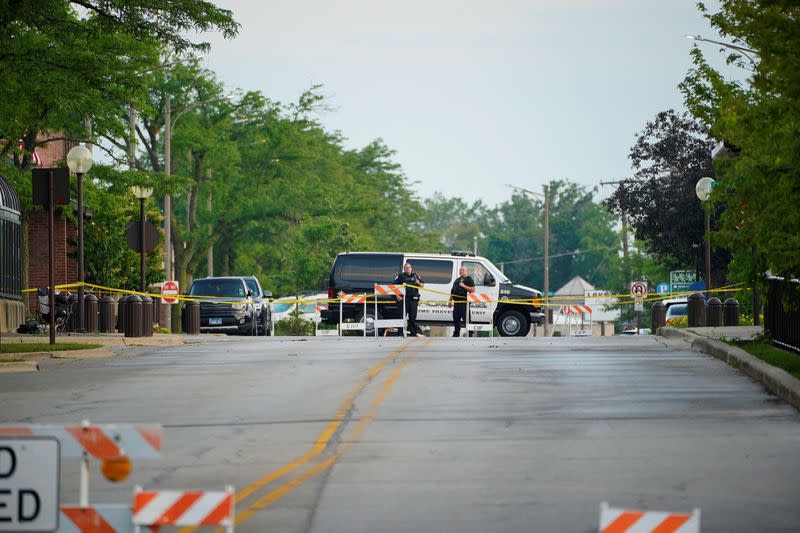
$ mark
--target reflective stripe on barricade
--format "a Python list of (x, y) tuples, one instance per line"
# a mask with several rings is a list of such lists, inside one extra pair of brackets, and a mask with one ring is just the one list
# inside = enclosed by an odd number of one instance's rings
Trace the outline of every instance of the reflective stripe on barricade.
[(55, 425), (0, 425), (0, 436), (51, 436), (60, 440), (61, 456), (67, 458), (83, 458), (84, 451), (96, 459), (110, 459), (124, 456), (137, 459), (146, 459), (159, 458), (161, 454), (162, 426), (158, 425), (117, 425), (113, 424)]
[(567, 306), (562, 306), (561, 310), (563, 314), (592, 314), (592, 308), (586, 305), (565, 305)]
[[(367, 319), (367, 294), (351, 294), (339, 293), (339, 336), (342, 336), (343, 331), (354, 330), (363, 330), (363, 335), (365, 338), (367, 329), (366, 325)], [(363, 313), (364, 321), (355, 323), (344, 323), (343, 318), (343, 304), (350, 303), (363, 304)]]
[(489, 303), (493, 302), (493, 301), (490, 295), (484, 293), (480, 293), (468, 292), (467, 297), (470, 302), (481, 303)]
[(226, 526), (228, 533), (233, 531), (235, 515), (235, 501), (233, 487), (227, 487), (225, 491), (182, 491), (176, 490), (154, 491), (145, 491), (137, 486), (134, 493), (133, 512), (133, 523), (138, 533), (140, 526)]
[(383, 284), (375, 284), (374, 286), (374, 291), (375, 295), (374, 300), (375, 312), (373, 324), (375, 338), (379, 338), (379, 328), (402, 328), (403, 336), (406, 337), (406, 305), (405, 298), (402, 299), (402, 314), (400, 319), (378, 319), (379, 315), (378, 308), (378, 295), (389, 296), (405, 296), (405, 285)]
[(81, 507), (77, 505), (61, 505), (60, 510), (60, 516), (58, 533), (133, 533), (132, 515), (130, 506), (126, 505), (104, 504), (96, 504), (88, 507)]
[(601, 506), (600, 524), (599, 529), (600, 533), (700, 533), (700, 509), (695, 509), (692, 514), (684, 514), (663, 512), (619, 509), (610, 507), (604, 502)]

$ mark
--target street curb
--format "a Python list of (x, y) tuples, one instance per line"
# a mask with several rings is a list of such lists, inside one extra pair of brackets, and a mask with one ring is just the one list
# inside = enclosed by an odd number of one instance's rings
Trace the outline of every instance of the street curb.
[(28, 361), (18, 361), (14, 362), (6, 362), (0, 365), (0, 373), (25, 372), (32, 372), (39, 371), (39, 367), (36, 362)]
[(784, 400), (800, 411), (800, 381), (782, 369), (774, 367), (739, 348), (720, 341), (706, 338), (693, 333), (675, 328), (663, 328), (662, 335), (666, 337), (682, 337), (691, 343), (691, 350), (713, 356), (742, 371), (747, 375), (759, 382), (770, 392)]

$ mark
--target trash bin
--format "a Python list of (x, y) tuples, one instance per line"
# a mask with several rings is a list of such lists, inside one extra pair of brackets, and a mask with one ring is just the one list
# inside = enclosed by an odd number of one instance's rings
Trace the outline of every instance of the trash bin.
[(137, 295), (129, 295), (126, 299), (123, 319), (124, 337), (142, 337), (142, 312), (143, 308), (141, 298)]
[(70, 307), (70, 314), (66, 324), (68, 331), (73, 332), (77, 332), (78, 322), (78, 293), (71, 293), (67, 298), (67, 302)]
[(195, 335), (200, 334), (200, 303), (196, 301), (187, 301), (184, 307), (184, 313), (183, 328), (185, 333), (188, 334)]
[(734, 298), (727, 298), (723, 305), (724, 326), (738, 326), (740, 317), (739, 302)]
[(706, 311), (705, 310), (705, 299), (703, 293), (694, 293), (688, 297), (688, 327), (701, 327), (705, 326)]
[(665, 327), (666, 313), (666, 307), (664, 303), (660, 301), (653, 302), (651, 309), (651, 317), (652, 327), (653, 333), (659, 328)]
[(116, 303), (114, 297), (107, 295), (101, 298), (99, 302), (98, 325), (98, 331), (101, 333), (110, 333), (114, 331), (115, 327), (115, 311)]
[(149, 337), (153, 336), (154, 309), (153, 300), (150, 296), (144, 295), (140, 297), (142, 301), (142, 336)]
[(117, 311), (118, 314), (116, 324), (116, 330), (120, 333), (124, 333), (124, 323), (125, 325), (124, 317), (126, 309), (126, 302), (129, 295), (124, 295), (119, 298), (118, 302)]
[(84, 294), (84, 313), (85, 321), (84, 323), (85, 331), (91, 333), (96, 333), (98, 330), (98, 299), (96, 295), (91, 293)]
[(713, 327), (718, 327), (722, 326), (722, 302), (716, 296), (708, 299), (706, 310), (706, 326)]

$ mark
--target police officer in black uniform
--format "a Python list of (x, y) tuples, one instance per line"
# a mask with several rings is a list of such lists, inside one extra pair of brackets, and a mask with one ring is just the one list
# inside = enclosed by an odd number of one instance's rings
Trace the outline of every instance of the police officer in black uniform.
[[(423, 287), (424, 283), (421, 277), (413, 271), (411, 264), (406, 262), (401, 273), (395, 278), (394, 284), (405, 284), (405, 306), (408, 317), (408, 336), (414, 336), (423, 337), (417, 326), (416, 322), (419, 299), (419, 291), (418, 287)], [(402, 308), (402, 296), (397, 296), (399, 306)]]
[(461, 325), (466, 323), (467, 303), (466, 297), (468, 292), (475, 292), (475, 281), (468, 275), (466, 267), (461, 266), (459, 270), (459, 277), (456, 278), (451, 288), (451, 297), (447, 307), (453, 307), (454, 337), (459, 337)]

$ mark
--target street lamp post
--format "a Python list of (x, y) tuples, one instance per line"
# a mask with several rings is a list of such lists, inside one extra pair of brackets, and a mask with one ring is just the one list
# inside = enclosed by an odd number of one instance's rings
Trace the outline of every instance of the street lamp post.
[(146, 292), (145, 265), (145, 224), (146, 220), (145, 207), (145, 201), (153, 194), (153, 189), (137, 186), (130, 187), (131, 188), (135, 197), (140, 200), (140, 230), (139, 234), (140, 240), (139, 244), (140, 248), (140, 288), (141, 292)]
[(90, 150), (84, 146), (79, 145), (74, 147), (68, 152), (66, 160), (70, 171), (76, 174), (77, 182), (78, 208), (78, 311), (77, 331), (82, 332), (85, 330), (84, 318), (84, 284), (85, 278), (84, 255), (84, 209), (83, 186), (83, 175), (91, 169), (93, 162), (92, 154)]
[(747, 48), (732, 44), (705, 38), (699, 35), (687, 34), (686, 38), (693, 41), (713, 43), (727, 48), (735, 50), (741, 53), (748, 59), (753, 67), (757, 67), (755, 60), (748, 54), (757, 54), (758, 52), (752, 49)]
[[(164, 172), (168, 179), (171, 175), (171, 147), (172, 131), (178, 120), (185, 112), (207, 104), (225, 100), (231, 100), (235, 95), (231, 93), (219, 98), (215, 98), (190, 105), (180, 110), (173, 120), (172, 115), (172, 94), (166, 94), (165, 99), (165, 161)], [(165, 242), (164, 249), (164, 258), (165, 278), (170, 279), (174, 277), (172, 259), (173, 254), (171, 241), (172, 233), (171, 222), (172, 210), (170, 193), (166, 192), (164, 199), (164, 238)], [(162, 314), (165, 318), (164, 325), (167, 329), (171, 330), (171, 316), (169, 312)], [(166, 307), (170, 304), (164, 304)]]
[[(710, 213), (708, 208), (704, 208), (705, 222), (705, 254), (706, 280), (707, 290), (712, 289), (711, 276), (711, 253), (710, 230)], [(696, 194), (700, 201), (704, 203), (708, 200), (716, 182), (713, 178), (707, 177), (702, 177), (697, 183), (695, 189)]]

